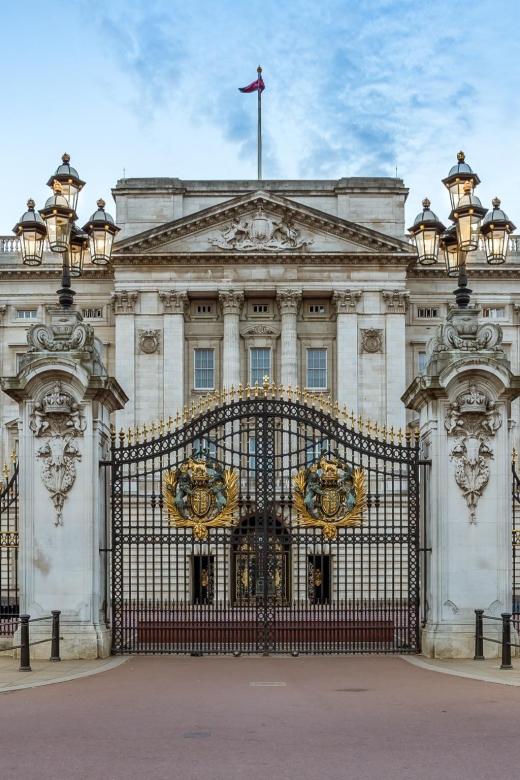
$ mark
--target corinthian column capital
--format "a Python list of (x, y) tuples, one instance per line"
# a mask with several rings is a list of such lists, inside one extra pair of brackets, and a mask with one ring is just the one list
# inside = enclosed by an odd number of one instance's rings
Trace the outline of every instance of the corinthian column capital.
[(361, 290), (339, 290), (334, 292), (332, 300), (338, 314), (355, 314), (357, 311), (357, 304), (361, 298), (362, 292)]
[(301, 303), (302, 295), (302, 290), (286, 289), (277, 290), (277, 302), (281, 314), (297, 314)]
[(236, 314), (240, 315), (244, 300), (244, 291), (232, 290), (219, 291), (219, 300), (223, 314), (225, 315), (230, 314)]
[(404, 314), (408, 311), (410, 291), (388, 290), (382, 290), (382, 297), (386, 305), (387, 313), (390, 314)]
[(170, 290), (168, 291), (159, 291), (158, 295), (163, 304), (164, 313), (173, 314), (184, 314), (186, 310), (189, 301), (187, 291), (178, 291)]

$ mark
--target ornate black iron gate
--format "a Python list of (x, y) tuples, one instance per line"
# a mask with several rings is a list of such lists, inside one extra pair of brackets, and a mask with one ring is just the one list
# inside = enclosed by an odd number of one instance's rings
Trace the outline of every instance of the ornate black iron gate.
[(147, 430), (112, 435), (112, 601), (113, 651), (119, 653), (285, 653), (418, 652), (418, 449), (409, 432), (404, 436), (346, 416), (327, 399), (265, 386), (209, 396), (167, 426), (162, 423)]
[(19, 608), (18, 562), (19, 532), (19, 499), (18, 464), (15, 460), (12, 476), (9, 475), (9, 467), (4, 466), (4, 481), (0, 479), (0, 637), (13, 635), (18, 624)]

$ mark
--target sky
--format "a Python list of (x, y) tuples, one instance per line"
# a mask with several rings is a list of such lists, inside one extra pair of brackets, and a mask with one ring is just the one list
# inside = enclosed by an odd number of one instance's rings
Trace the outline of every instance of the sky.
[(253, 81), (260, 63), (266, 86), (262, 100), (265, 179), (335, 179), (345, 176), (396, 176), (409, 188), (406, 224), (411, 224), (426, 195), (445, 224), (449, 213), (448, 193), (440, 182), (455, 162), (460, 148), (482, 181), (476, 193), (487, 207), (497, 194), (511, 219), (520, 226), (519, 172), (520, 168), (520, 70), (518, 64), (520, 0), (246, 0), (46, 0), (0, 0), (0, 235), (9, 235), (31, 196), (41, 208), (50, 192), (45, 185), (66, 151), (86, 184), (78, 209), (80, 224), (87, 220), (101, 195), (115, 212), (110, 192), (117, 180), (126, 177), (178, 177), (182, 179), (256, 179), (256, 94), (242, 95), (237, 89)]

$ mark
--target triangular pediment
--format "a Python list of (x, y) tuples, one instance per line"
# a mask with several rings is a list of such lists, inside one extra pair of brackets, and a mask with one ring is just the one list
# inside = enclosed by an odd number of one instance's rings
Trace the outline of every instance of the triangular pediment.
[(211, 207), (136, 235), (117, 243), (114, 249), (114, 258), (132, 256), (170, 256), (207, 253), (215, 255), (232, 253), (238, 257), (261, 253), (267, 257), (282, 253), (313, 254), (390, 254), (411, 255), (410, 246), (403, 241), (279, 196), (259, 190)]

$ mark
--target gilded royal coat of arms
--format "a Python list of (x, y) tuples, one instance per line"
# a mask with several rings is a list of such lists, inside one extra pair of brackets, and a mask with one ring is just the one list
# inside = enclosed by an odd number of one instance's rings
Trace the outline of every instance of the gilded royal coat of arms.
[(366, 508), (366, 494), (365, 473), (362, 468), (352, 468), (338, 456), (331, 453), (323, 453), (313, 460), (307, 468), (303, 467), (293, 476), (294, 494), (294, 505), (297, 512), (297, 522), (305, 526), (316, 526), (321, 528), (324, 536), (330, 541), (337, 537), (337, 528), (359, 526), (363, 521), (363, 512)]
[(238, 502), (238, 476), (236, 471), (225, 469), (207, 453), (199, 453), (187, 459), (176, 469), (169, 470), (164, 476), (163, 487), (164, 504), (168, 523), (177, 527), (191, 528), (196, 539), (201, 542), (208, 537), (208, 528), (236, 526), (238, 519), (236, 513)]

